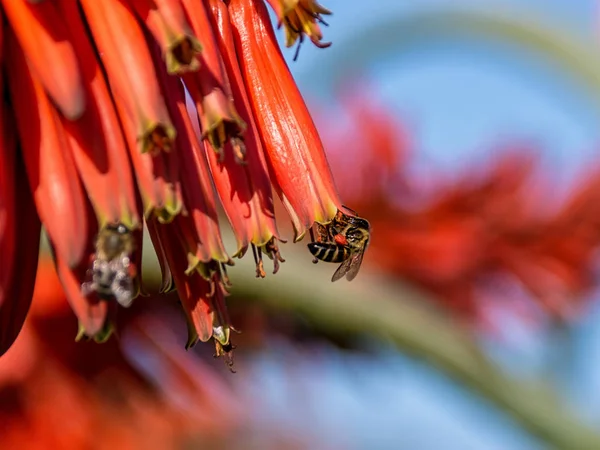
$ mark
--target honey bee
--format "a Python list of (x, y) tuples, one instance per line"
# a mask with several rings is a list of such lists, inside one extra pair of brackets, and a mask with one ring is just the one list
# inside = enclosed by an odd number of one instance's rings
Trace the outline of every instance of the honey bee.
[(104, 227), (97, 236), (95, 257), (90, 271), (92, 280), (82, 284), (82, 294), (87, 296), (94, 292), (101, 300), (116, 300), (122, 307), (130, 307), (134, 298), (135, 288), (134, 284), (135, 268), (131, 261), (131, 256), (136, 247), (131, 231), (122, 224), (112, 224)]
[(339, 211), (330, 225), (318, 227), (318, 241), (308, 244), (309, 250), (316, 260), (335, 263), (342, 263), (332, 277), (332, 283), (345, 276), (348, 281), (353, 280), (359, 272), (370, 237), (370, 225), (368, 221), (357, 216), (350, 216)]

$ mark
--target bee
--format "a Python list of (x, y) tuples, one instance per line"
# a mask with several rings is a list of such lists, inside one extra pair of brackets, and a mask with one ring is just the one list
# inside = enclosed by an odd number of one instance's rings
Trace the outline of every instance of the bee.
[(335, 263), (342, 263), (332, 277), (332, 283), (345, 276), (348, 281), (353, 280), (359, 272), (370, 237), (370, 225), (368, 221), (357, 216), (350, 216), (338, 211), (332, 223), (319, 229), (319, 241), (308, 244), (309, 250), (316, 260)]
[(129, 307), (134, 299), (135, 288), (134, 284), (135, 268), (131, 260), (131, 256), (136, 247), (131, 231), (121, 223), (108, 225), (101, 230), (97, 238), (95, 255), (90, 272), (92, 280), (82, 284), (82, 294), (87, 296), (94, 292), (101, 300), (116, 300), (122, 307)]

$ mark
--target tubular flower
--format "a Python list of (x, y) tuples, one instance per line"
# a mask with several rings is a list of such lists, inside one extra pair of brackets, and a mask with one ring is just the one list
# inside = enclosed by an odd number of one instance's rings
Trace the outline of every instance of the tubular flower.
[[(45, 229), (57, 273), (66, 297), (79, 322), (77, 337), (103, 342), (110, 337), (119, 307), (129, 307), (141, 291), (142, 237), (147, 228), (162, 271), (161, 293), (177, 288), (188, 321), (189, 345), (214, 338), (218, 353), (231, 362), (231, 325), (225, 302), (231, 284), (226, 269), (234, 263), (223, 246), (218, 215), (219, 201), (231, 225), (238, 245), (234, 256), (242, 257), (251, 245), (257, 264), (257, 276), (265, 276), (262, 253), (274, 260), (275, 273), (282, 261), (274, 207), (273, 190), (282, 198), (296, 230), (296, 241), (318, 224), (320, 246), (348, 245), (338, 210), (341, 206), (320, 139), (278, 47), (262, 1), (180, 0), (60, 0), (54, 1), (0, 0), (0, 51), (2, 103), (0, 107), (0, 352), (4, 353), (16, 338), (29, 308), (36, 272), (41, 226)], [(285, 15), (312, 37), (306, 25), (325, 11), (312, 1), (299, 1)]]
[[(330, 222), (342, 207), (324, 151), (322, 143), (309, 112), (278, 47), (266, 6), (260, 0), (231, 0), (228, 7), (233, 27), (238, 57), (256, 122), (271, 170), (274, 186), (293, 221), (297, 241), (301, 239), (314, 222), (325, 224)], [(285, 121), (276, 120), (280, 117), (287, 117)]]
[(201, 66), (198, 72), (184, 75), (186, 86), (196, 104), (202, 132), (202, 137), (208, 141), (208, 145), (219, 155), (221, 162), (224, 158), (223, 149), (226, 143), (230, 140), (232, 148), (237, 149), (237, 154), (243, 159), (243, 145), (241, 137), (246, 125), (239, 116), (233, 103), (221, 55), (218, 48), (217, 42), (211, 27), (209, 13), (204, 1), (181, 0), (189, 18), (194, 31), (200, 38), (204, 46), (201, 58)]
[(322, 42), (323, 36), (319, 24), (327, 26), (327, 23), (322, 19), (321, 15), (330, 15), (331, 11), (323, 7), (316, 0), (266, 0), (273, 9), (279, 20), (279, 26), (284, 25), (285, 37), (285, 44), (289, 48), (299, 41), (296, 58), (305, 34), (318, 48), (326, 48), (330, 46), (331, 42)]
[[(232, 29), (226, 4), (219, 0), (209, 0), (212, 23), (225, 66), (227, 75), (231, 83), (231, 92), (243, 119), (250, 128), (250, 132), (245, 135), (244, 144), (245, 151), (243, 155), (238, 155), (236, 159), (244, 161), (244, 165), (237, 164), (231, 155), (226, 156), (222, 162), (218, 161), (215, 154), (209, 152), (208, 156), (213, 176), (223, 206), (238, 239), (238, 255), (243, 255), (249, 243), (257, 247), (259, 251), (264, 251), (276, 262), (282, 260), (277, 253), (276, 240), (279, 240), (275, 217), (271, 185), (268, 173), (268, 169), (249, 101), (244, 86), (243, 77), (238, 65), (238, 58), (234, 42)], [(264, 277), (262, 270), (259, 266), (257, 274)], [(235, 211), (247, 210), (243, 216)], [(266, 245), (271, 245), (274, 251), (267, 250)], [(251, 227), (243, 226), (250, 221)]]

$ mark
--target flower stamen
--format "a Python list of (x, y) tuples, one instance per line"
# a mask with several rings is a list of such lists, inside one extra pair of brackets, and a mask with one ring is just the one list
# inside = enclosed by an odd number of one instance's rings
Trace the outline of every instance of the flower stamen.
[(232, 284), (228, 275), (226, 265), (227, 264), (221, 263), (221, 280), (224, 287), (224, 288), (228, 288), (232, 287)]
[(251, 245), (256, 267), (256, 277), (259, 278), (264, 278), (266, 277), (266, 273), (264, 269), (264, 264), (262, 258), (262, 252), (260, 247), (257, 248), (254, 244)]
[(271, 239), (264, 247), (265, 251), (272, 260), (274, 265), (273, 274), (276, 274), (278, 271), (281, 263), (285, 262), (285, 259), (282, 258), (280, 251), (276, 242), (275, 238), (271, 238)]
[(178, 63), (184, 66), (190, 66), (196, 57), (198, 52), (197, 48), (193, 45), (191, 40), (187, 36), (177, 44), (172, 50), (173, 56)]
[(157, 156), (162, 151), (167, 152), (167, 153), (171, 151), (173, 145), (173, 141), (167, 134), (165, 129), (161, 126), (156, 126), (150, 133), (144, 145), (144, 151), (148, 153), (153, 156)]

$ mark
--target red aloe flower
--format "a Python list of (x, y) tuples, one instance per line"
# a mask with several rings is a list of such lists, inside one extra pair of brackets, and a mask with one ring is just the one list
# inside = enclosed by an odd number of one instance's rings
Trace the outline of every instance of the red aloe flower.
[(58, 5), (72, 37), (73, 47), (76, 52), (84, 84), (87, 106), (81, 118), (74, 121), (62, 120), (77, 167), (101, 227), (109, 223), (122, 223), (132, 229), (141, 225), (136, 200), (135, 186), (128, 159), (125, 141), (121, 132), (118, 118), (113, 107), (111, 96), (93, 47), (87, 39), (86, 31), (80, 18), (77, 4), (69, 0), (58, 0)]
[[(302, 238), (306, 232), (315, 222), (323, 224), (330, 222), (341, 207), (341, 202), (337, 193), (320, 138), (311, 117), (278, 46), (266, 7), (260, 0), (232, 0), (228, 7), (235, 32), (234, 36), (240, 64), (256, 121), (270, 167), (274, 185), (294, 224), (296, 241)], [(287, 120), (274, 120), (283, 117)]]
[[(29, 310), (34, 288), (38, 260), (41, 225), (35, 206), (33, 197), (28, 188), (27, 184), (24, 164), (20, 155), (17, 152), (13, 167), (14, 171), (12, 181), (13, 188), (2, 191), (9, 195), (12, 190), (15, 196), (13, 201), (18, 202), (18, 207), (11, 212), (8, 208), (3, 210), (0, 204), (0, 214), (5, 214), (6, 224), (4, 231), (0, 236), (0, 243), (5, 244), (5, 239), (14, 238), (14, 248), (12, 252), (0, 254), (2, 272), (7, 271), (6, 275), (19, 271), (21, 275), (9, 277), (4, 275), (0, 280), (0, 338), (0, 355), (4, 354), (10, 347), (18, 335)], [(7, 162), (6, 152), (16, 150), (7, 146), (2, 149), (2, 165)]]
[(74, 267), (82, 261), (87, 243), (87, 221), (84, 194), (69, 147), (68, 141), (58, 113), (51, 103), (38, 79), (29, 69), (28, 64), (17, 42), (12, 34), (7, 34), (6, 41), (8, 50), (7, 55), (11, 62), (8, 68), (8, 79), (16, 121), (29, 182), (41, 220), (55, 246), (56, 252), (69, 267)]
[[(311, 225), (330, 223), (341, 206), (317, 131), (274, 39), (264, 3), (234, 1), (228, 10), (223, 1), (159, 0), (94, 0), (42, 2), (0, 0), (7, 27), (0, 30), (4, 52), (0, 58), (7, 80), (0, 79), (5, 102), (0, 109), (0, 352), (6, 351), (18, 333), (29, 308), (39, 246), (40, 222), (44, 226), (64, 293), (79, 322), (78, 336), (104, 343), (114, 330), (120, 307), (129, 308), (143, 289), (141, 284), (142, 242), (145, 225), (158, 256), (163, 276), (161, 293), (177, 287), (190, 326), (190, 341), (214, 339), (218, 354), (231, 359), (231, 327), (225, 303), (230, 283), (225, 267), (234, 264), (222, 245), (218, 199), (231, 224), (238, 244), (235, 255), (241, 257), (251, 245), (260, 277), (265, 275), (262, 252), (274, 260), (275, 273), (283, 260), (279, 254), (273, 190), (284, 200), (299, 239)], [(291, 24), (317, 15), (324, 12), (314, 2), (302, 1), (289, 14)], [(330, 245), (348, 245), (339, 231)]]
[(82, 115), (85, 105), (85, 96), (76, 57), (67, 29), (58, 12), (53, 2), (41, 2), (35, 5), (25, 0), (1, 0), (2, 7), (20, 44), (33, 70), (51, 99), (57, 104), (61, 112), (69, 119), (74, 119)]
[(319, 24), (326, 25), (328, 24), (322, 19), (321, 15), (330, 15), (331, 11), (323, 7), (316, 0), (266, 0), (275, 12), (279, 20), (279, 26), (284, 25), (286, 46), (291, 47), (298, 41), (300, 41), (296, 55), (297, 56), (305, 34), (318, 48), (326, 48), (330, 46), (331, 42), (322, 42), (323, 36)]
[[(218, 161), (215, 154), (208, 154), (213, 176), (222, 203), (238, 239), (238, 248), (237, 255), (243, 255), (249, 243), (268, 253), (267, 246), (274, 254), (270, 255), (276, 263), (282, 260), (278, 254), (275, 239), (280, 239), (276, 224), (271, 185), (263, 149), (245, 89), (242, 75), (238, 65), (238, 57), (235, 47), (228, 10), (223, 1), (209, 0), (212, 23), (231, 86), (232, 96), (238, 106), (242, 119), (249, 125), (244, 136), (245, 153), (235, 158), (226, 155), (223, 161)], [(244, 165), (237, 164), (243, 158)], [(259, 275), (264, 276), (259, 267)]]
[(129, 125), (142, 152), (149, 152), (153, 154), (160, 150), (169, 150), (176, 133), (171, 122), (158, 85), (150, 54), (146, 46), (143, 33), (127, 1), (111, 0), (100, 2), (93, 0), (82, 0), (81, 5), (104, 64), (115, 99), (122, 117)]
[(162, 54), (166, 64), (167, 70), (170, 74), (179, 74), (196, 71), (200, 68), (199, 54), (202, 50), (202, 45), (193, 33), (191, 26), (188, 22), (182, 5), (179, 0), (129, 0), (138, 15), (144, 22), (160, 46)]
[(243, 158), (243, 152), (240, 148), (243, 144), (240, 137), (247, 126), (239, 116), (231, 98), (229, 86), (222, 59), (211, 25), (205, 1), (181, 0), (194, 31), (200, 39), (203, 45), (203, 51), (200, 57), (200, 68), (197, 73), (183, 75), (186, 85), (196, 105), (203, 136), (215, 152), (223, 159), (223, 149), (226, 143), (230, 140), (233, 149), (237, 149), (238, 154)]

